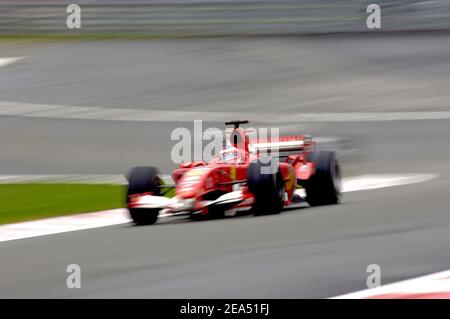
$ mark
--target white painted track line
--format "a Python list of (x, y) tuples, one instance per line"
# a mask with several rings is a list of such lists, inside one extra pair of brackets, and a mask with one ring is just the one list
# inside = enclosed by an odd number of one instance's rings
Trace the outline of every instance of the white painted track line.
[[(101, 184), (126, 184), (126, 179), (124, 175), (108, 175), (86, 174), (70, 174), (62, 175), (58, 174), (38, 175), (30, 174), (28, 175), (0, 175), (0, 184), (21, 183), (58, 183)], [(343, 180), (343, 187), (342, 192), (348, 192), (373, 189), (394, 186), (424, 182), (436, 178), (438, 174), (369, 174), (360, 176), (348, 177)], [(173, 182), (170, 175), (159, 175), (168, 184)]]
[[(179, 110), (168, 111), (160, 110), (154, 110), (90, 107), (36, 104), (2, 101), (0, 101), (0, 116), (14, 116), (40, 118), (74, 119), (85, 120), (120, 121), (155, 122), (191, 122), (195, 120), (200, 120), (214, 122), (220, 122), (227, 121), (233, 115), (232, 112), (183, 111)], [(353, 112), (331, 113), (283, 113), (283, 118), (277, 113), (240, 112), (240, 116), (244, 118), (252, 118), (253, 121), (268, 122), (274, 125), (282, 123), (293, 122), (365, 122), (388, 121), (423, 120), (450, 120), (450, 111), (431, 111), (427, 112)]]
[(51, 218), (42, 219), (34, 221), (24, 222), (12, 224), (0, 225), (0, 242), (47, 235), (94, 228), (126, 223), (130, 221), (127, 215), (125, 209), (115, 209), (113, 210), (101, 211), (93, 213), (80, 214)]
[(450, 299), (450, 270), (437, 273), (386, 285), (343, 295), (332, 298), (333, 299)]
[(0, 68), (3, 67), (7, 66), (16, 62), (24, 58), (20, 57), (9, 57), (7, 58), (0, 58)]
[(387, 187), (404, 185), (417, 183), (424, 182), (437, 178), (439, 176), (436, 174), (385, 174), (377, 175), (374, 174), (370, 175), (366, 175), (351, 177), (346, 178), (343, 182), (342, 188), (342, 192), (347, 192), (376, 189)]
[[(47, 235), (100, 227), (126, 223), (130, 221), (125, 209), (117, 209), (112, 210), (72, 215), (13, 224), (0, 225), (0, 242)], [(348, 178), (343, 180), (343, 192), (359, 191), (387, 187), (423, 182), (430, 180), (438, 176), (434, 174), (401, 174), (399, 175), (391, 174), (385, 175), (367, 175)]]
[(0, 175), (0, 184), (23, 183), (58, 183), (99, 184), (125, 184), (126, 180), (124, 175), (108, 175), (88, 174), (84, 175), (74, 174), (67, 174), (63, 175), (57, 174), (40, 175), (36, 174), (29, 174), (25, 175)]

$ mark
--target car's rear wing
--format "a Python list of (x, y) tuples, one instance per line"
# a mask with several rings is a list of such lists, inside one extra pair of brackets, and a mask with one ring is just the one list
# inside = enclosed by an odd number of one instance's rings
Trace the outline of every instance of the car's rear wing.
[(300, 135), (296, 136), (283, 136), (276, 138), (260, 139), (256, 139), (250, 140), (249, 146), (250, 150), (258, 153), (262, 151), (264, 152), (273, 154), (274, 152), (278, 152), (278, 157), (284, 158), (297, 153), (297, 152), (306, 150), (311, 152), (315, 147), (315, 143), (310, 136), (304, 135)]

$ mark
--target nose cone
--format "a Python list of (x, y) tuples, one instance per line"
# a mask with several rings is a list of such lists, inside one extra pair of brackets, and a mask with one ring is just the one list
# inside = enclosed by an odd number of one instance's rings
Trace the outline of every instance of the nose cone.
[(177, 185), (176, 192), (177, 196), (184, 198), (193, 198), (204, 192), (204, 187), (206, 178), (210, 170), (209, 168), (203, 167), (194, 168), (185, 173), (183, 177), (182, 177)]
[(188, 184), (190, 185), (185, 184), (187, 185), (179, 185), (176, 190), (176, 193), (179, 197), (187, 199), (188, 198), (195, 198), (199, 192), (197, 187), (195, 186), (197, 185)]

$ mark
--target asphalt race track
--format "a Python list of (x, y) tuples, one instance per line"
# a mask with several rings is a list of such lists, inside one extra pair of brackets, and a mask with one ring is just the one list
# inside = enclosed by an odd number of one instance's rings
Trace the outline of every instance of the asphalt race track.
[[(341, 205), (315, 208), (302, 207), (274, 216), (253, 217), (248, 216), (201, 222), (170, 220), (151, 226), (120, 225), (0, 243), (0, 298), (316, 298), (330, 297), (366, 288), (366, 266), (380, 264), (382, 284), (449, 269), (450, 213), (450, 119), (388, 121), (377, 118), (372, 121), (293, 122), (287, 117), (279, 126), (282, 132), (306, 131), (314, 135), (348, 141), (351, 145), (340, 153), (345, 174), (426, 173), (439, 174), (436, 179), (422, 183), (346, 193)], [(421, 112), (450, 111), (450, 35), (429, 33), (421, 35), (402, 34), (367, 37), (351, 36), (262, 39), (240, 38), (145, 41), (57, 42), (50, 43), (12, 42), (0, 43), (1, 57), (24, 57), (16, 63), (0, 68), (0, 102), (90, 107), (171, 111), (230, 112), (230, 119), (239, 118), (240, 111), (261, 114), (267, 112), (290, 113)], [(171, 131), (178, 126), (192, 127), (192, 123), (179, 121), (161, 122), (157, 118), (146, 121), (115, 120), (32, 117), (11, 114), (0, 116), (0, 174), (120, 174), (136, 164), (153, 164), (168, 172), (174, 165), (170, 163)], [(66, 284), (66, 266), (75, 263), (82, 268), (82, 289), (67, 289)], [(206, 124), (221, 128), (221, 123), (212, 121)], [(267, 125), (271, 123), (260, 119), (255, 125)]]

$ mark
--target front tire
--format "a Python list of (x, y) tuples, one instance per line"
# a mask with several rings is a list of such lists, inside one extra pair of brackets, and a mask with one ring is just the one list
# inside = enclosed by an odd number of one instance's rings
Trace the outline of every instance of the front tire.
[(129, 214), (133, 221), (136, 225), (152, 225), (156, 223), (158, 218), (159, 213), (159, 209), (129, 209)]
[(284, 203), (284, 191), (285, 193), (284, 183), (279, 167), (275, 173), (262, 174), (264, 168), (269, 168), (269, 164), (262, 163), (259, 159), (257, 161), (250, 163), (247, 173), (247, 182), (249, 191), (255, 196), (255, 202), (252, 207), (255, 216), (269, 214), (277, 214), (281, 213)]
[[(162, 182), (158, 175), (158, 170), (154, 167), (139, 166), (131, 169), (127, 177), (128, 181), (128, 186), (126, 194), (126, 203), (130, 203), (130, 196), (146, 193), (150, 193), (153, 195), (160, 196), (160, 187)], [(130, 216), (135, 223), (139, 225), (148, 225), (155, 224), (158, 218), (159, 213), (159, 209), (152, 209), (130, 208), (129, 211)]]

